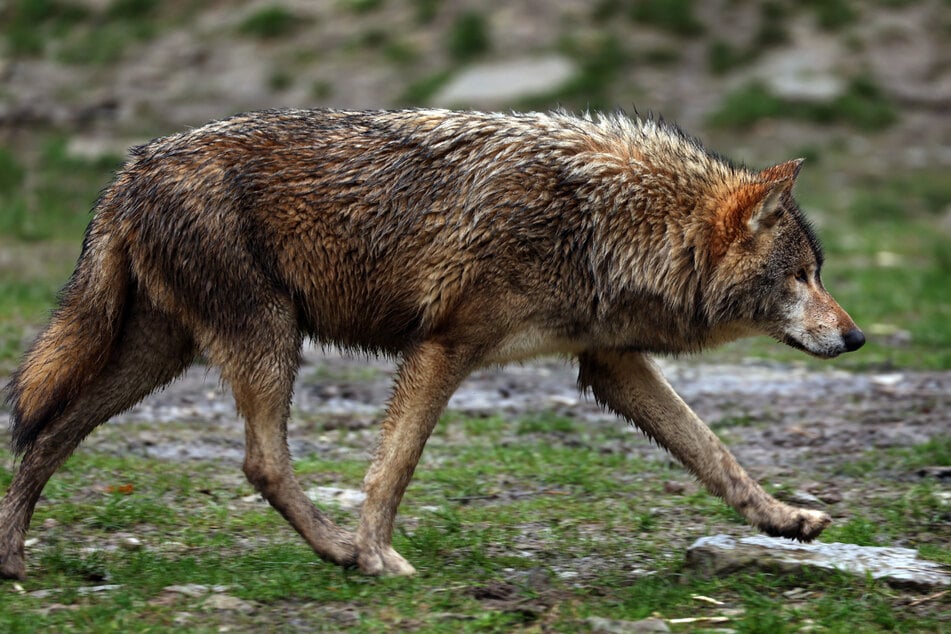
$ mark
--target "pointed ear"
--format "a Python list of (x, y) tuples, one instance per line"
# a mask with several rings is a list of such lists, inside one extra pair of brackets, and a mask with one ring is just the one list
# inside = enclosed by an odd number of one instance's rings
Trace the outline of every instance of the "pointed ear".
[(755, 205), (751, 205), (751, 211), (748, 222), (749, 230), (754, 234), (762, 230), (772, 228), (782, 215), (782, 195), (791, 190), (805, 159), (799, 158), (782, 163), (762, 170), (758, 176), (760, 181), (765, 187), (762, 195)]
[(751, 206), (749, 218), (747, 222), (750, 233), (754, 234), (772, 228), (783, 214), (782, 195), (792, 188), (794, 182), (792, 178), (782, 180), (777, 180), (767, 184), (761, 197)]
[(805, 159), (797, 158), (762, 170), (759, 175), (760, 180), (767, 183), (786, 180), (795, 181)]

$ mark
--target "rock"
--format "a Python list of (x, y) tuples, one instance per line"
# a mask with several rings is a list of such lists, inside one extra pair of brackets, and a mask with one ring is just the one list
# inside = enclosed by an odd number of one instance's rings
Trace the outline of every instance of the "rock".
[(763, 56), (754, 66), (752, 70), (753, 76), (765, 83), (772, 93), (782, 98), (794, 101), (817, 102), (825, 102), (835, 99), (844, 93), (847, 86), (835, 65), (842, 57), (842, 48), (840, 43), (834, 38), (816, 34), (809, 30), (798, 30), (795, 37), (802, 40), (796, 55), (791, 55), (786, 51), (779, 51)]
[(926, 478), (934, 478), (940, 480), (944, 480), (951, 479), (951, 466), (926, 466), (928, 467), (923, 467), (917, 470), (916, 473), (919, 477)]
[(794, 505), (817, 509), (825, 506), (824, 502), (817, 496), (802, 490), (795, 490), (790, 493), (780, 498)]
[(673, 495), (681, 495), (685, 493), (687, 487), (684, 483), (672, 480), (668, 480), (663, 483), (663, 489), (665, 493)]
[(574, 76), (576, 70), (573, 63), (564, 57), (551, 55), (543, 57), (510, 59), (503, 62), (474, 65), (462, 71), (447, 83), (433, 99), (433, 104), (445, 106), (496, 106), (524, 98), (554, 92)]
[(614, 620), (600, 617), (590, 617), (585, 620), (592, 632), (607, 634), (636, 634), (659, 633), (667, 633), (671, 630), (663, 620), (651, 618), (635, 621)]
[(93, 594), (97, 594), (107, 592), (121, 588), (123, 584), (106, 584), (102, 585), (80, 587), (76, 589), (77, 594), (81, 596), (85, 596)]
[(366, 497), (365, 493), (358, 490), (333, 487), (318, 486), (308, 489), (306, 492), (307, 497), (317, 504), (326, 503), (331, 503), (345, 510), (355, 510), (360, 508)]
[(688, 548), (686, 558), (688, 566), (703, 575), (710, 576), (722, 575), (741, 570), (753, 569), (795, 574), (807, 568), (826, 570), (839, 570), (860, 576), (868, 575), (894, 586), (927, 590), (951, 586), (951, 577), (939, 564), (919, 559), (917, 550), (897, 547), (868, 547), (839, 543), (818, 543), (804, 544), (780, 538), (757, 536), (738, 539), (723, 534), (701, 538)]
[(180, 553), (188, 551), (189, 547), (185, 544), (180, 542), (174, 541), (163, 541), (160, 546), (160, 550), (171, 553)]
[(120, 540), (119, 544), (120, 548), (130, 552), (134, 551), (143, 550), (143, 545), (142, 541), (135, 537), (125, 537)]
[(188, 597), (195, 598), (203, 596), (209, 592), (208, 586), (200, 584), (184, 584), (182, 585), (176, 585), (168, 586), (162, 589), (162, 592), (167, 593), (180, 594)]
[(224, 594), (212, 594), (203, 604), (204, 609), (208, 610), (223, 611), (232, 611), (247, 614), (254, 612), (256, 608), (253, 604), (230, 595)]

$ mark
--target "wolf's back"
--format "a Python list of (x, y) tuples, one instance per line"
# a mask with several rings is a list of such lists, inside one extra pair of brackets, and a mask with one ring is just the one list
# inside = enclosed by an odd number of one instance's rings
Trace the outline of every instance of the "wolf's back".
[(29, 448), (47, 425), (64, 411), (77, 394), (100, 373), (108, 360), (121, 328), (129, 276), (129, 267), (119, 238), (113, 233), (101, 210), (87, 230), (82, 252), (75, 271), (60, 295), (59, 303), (48, 326), (38, 336), (26, 354), (7, 387), (7, 401), (11, 406), (12, 447), (15, 453), (21, 454)]

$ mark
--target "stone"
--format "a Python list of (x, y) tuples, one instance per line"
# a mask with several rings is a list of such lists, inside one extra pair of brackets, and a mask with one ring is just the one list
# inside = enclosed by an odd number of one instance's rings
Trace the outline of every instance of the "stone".
[(585, 622), (589, 627), (592, 632), (604, 634), (634, 634), (667, 633), (671, 631), (669, 627), (663, 620), (651, 618), (636, 621), (614, 620), (601, 617), (588, 617)]
[(253, 604), (233, 596), (225, 594), (212, 594), (204, 601), (203, 606), (204, 610), (225, 611), (230, 611), (248, 614), (253, 613), (256, 609)]
[(358, 490), (324, 486), (316, 486), (307, 490), (306, 494), (309, 499), (319, 505), (329, 503), (335, 505), (344, 510), (355, 510), (360, 508), (366, 497), (365, 493)]
[(178, 594), (192, 598), (198, 598), (210, 592), (208, 586), (200, 584), (183, 584), (181, 585), (176, 585), (168, 586), (162, 589), (162, 592)]
[(554, 92), (574, 76), (576, 69), (572, 61), (560, 56), (551, 56), (510, 59), (500, 62), (474, 65), (463, 70), (450, 80), (433, 99), (434, 105), (464, 107), (498, 107), (519, 99)]
[(127, 536), (129, 537), (123, 537), (119, 542), (119, 546), (123, 549), (131, 552), (141, 550), (145, 547), (144, 546), (141, 540), (135, 537)]
[(839, 543), (802, 543), (759, 535), (740, 539), (721, 534), (701, 538), (688, 548), (686, 558), (688, 567), (705, 576), (718, 576), (741, 570), (759, 570), (795, 574), (807, 569), (838, 570), (860, 576), (868, 575), (897, 587), (907, 587), (923, 590), (941, 589), (951, 585), (951, 577), (939, 564), (920, 559), (916, 550), (896, 547), (870, 547)]

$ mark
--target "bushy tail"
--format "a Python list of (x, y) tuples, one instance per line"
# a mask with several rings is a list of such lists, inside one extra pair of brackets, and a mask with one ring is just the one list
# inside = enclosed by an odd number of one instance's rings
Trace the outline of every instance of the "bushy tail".
[(105, 214), (100, 213), (93, 220), (87, 232), (79, 262), (70, 280), (60, 295), (59, 305), (46, 329), (37, 337), (7, 387), (7, 402), (12, 408), (12, 446), (14, 453), (21, 454), (31, 447), (39, 435), (100, 373), (109, 359), (122, 327), (129, 282), (129, 266), (123, 242), (106, 228)]

